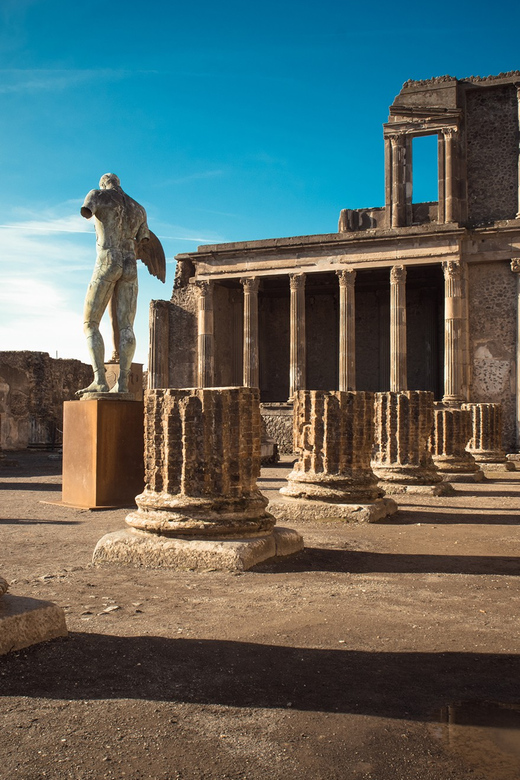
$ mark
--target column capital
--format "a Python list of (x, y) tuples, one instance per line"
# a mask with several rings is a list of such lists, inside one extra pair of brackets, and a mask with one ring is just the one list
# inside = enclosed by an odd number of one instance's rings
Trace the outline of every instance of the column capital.
[(511, 271), (515, 273), (519, 273), (520, 271), (520, 258), (513, 258), (510, 262)]
[(306, 278), (306, 274), (300, 272), (300, 273), (289, 274), (290, 286), (290, 290), (299, 290), (304, 288)]
[(240, 282), (243, 286), (244, 292), (253, 293), (258, 292), (260, 280), (258, 277), (241, 277)]
[(352, 268), (344, 268), (346, 269), (336, 270), (336, 275), (338, 276), (339, 282), (340, 287), (352, 286), (355, 284), (356, 276), (356, 270)]
[(449, 138), (451, 139), (458, 131), (456, 127), (445, 127), (441, 129), (442, 135), (443, 133), (444, 138)]
[(459, 260), (448, 260), (442, 262), (442, 266), (445, 280), (454, 280), (461, 279), (462, 275), (462, 266)]
[(398, 144), (401, 140), (403, 138), (403, 134), (401, 133), (389, 133), (385, 135), (385, 139), (388, 139), (394, 145)]
[(209, 281), (197, 281), (196, 285), (199, 291), (199, 294), (203, 297), (208, 296), (213, 290), (213, 282)]
[(390, 280), (391, 284), (397, 284), (406, 281), (406, 267), (403, 265), (395, 265), (391, 267), (390, 274)]

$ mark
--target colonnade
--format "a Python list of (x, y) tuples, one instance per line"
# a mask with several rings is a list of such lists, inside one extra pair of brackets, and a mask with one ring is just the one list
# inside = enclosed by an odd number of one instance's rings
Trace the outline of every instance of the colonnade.
[[(464, 289), (463, 268), (459, 261), (449, 260), (442, 263), (445, 283), (444, 330), (444, 404), (455, 406), (465, 401), (464, 392)], [(406, 300), (406, 265), (396, 264), (389, 268), (390, 287), (390, 391), (396, 392), (408, 390), (407, 371)], [(339, 289), (339, 391), (356, 390), (355, 338), (355, 292), (356, 270), (350, 266), (337, 270)], [(289, 401), (297, 391), (306, 389), (305, 272), (289, 274), (290, 298), (290, 326)], [(243, 386), (259, 387), (259, 339), (258, 306), (259, 277), (252, 276), (240, 279), (243, 289)], [(198, 367), (197, 378), (199, 387), (211, 387), (214, 383), (214, 336), (213, 283), (199, 282), (198, 338)]]
[(455, 184), (457, 160), (456, 141), (458, 130), (457, 125), (448, 125), (441, 128), (433, 125), (430, 131), (416, 132), (397, 131), (391, 124), (385, 127), (385, 175), (386, 189), (385, 198), (389, 215), (388, 226), (394, 228), (413, 224), (412, 203), (412, 140), (419, 135), (438, 135), (438, 184), (439, 190), (437, 223), (451, 223), (456, 221), (458, 209), (455, 194)]

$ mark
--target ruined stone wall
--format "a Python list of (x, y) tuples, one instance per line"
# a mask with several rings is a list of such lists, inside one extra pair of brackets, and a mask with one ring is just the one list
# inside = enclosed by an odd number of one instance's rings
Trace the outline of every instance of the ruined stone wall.
[(276, 442), (278, 446), (278, 451), (283, 454), (290, 454), (294, 452), (293, 433), (293, 409), (292, 404), (285, 403), (273, 404), (261, 404), (261, 411), (262, 419), (265, 425), (265, 431), (268, 437), (273, 438)]
[(1, 447), (7, 450), (24, 449), (29, 445), (60, 443), (63, 426), (63, 401), (73, 400), (76, 390), (86, 386), (93, 380), (92, 367), (77, 360), (53, 359), (47, 353), (26, 351), (1, 351), (0, 356), (0, 389)]
[(170, 310), (169, 333), (169, 386), (178, 388), (193, 387), (197, 384), (196, 378), (197, 360), (197, 321), (198, 301), (197, 288), (191, 284), (174, 290), (171, 299)]
[(516, 89), (512, 84), (493, 88), (466, 90), (467, 183), (468, 189), (468, 216), (471, 224), (478, 224), (500, 219), (510, 219), (515, 218), (518, 206), (518, 175), (517, 171), (518, 149), (518, 110)]
[(508, 262), (496, 262), (469, 266), (470, 357), (472, 366), (472, 379), (470, 389), (470, 401), (477, 402), (502, 403), (503, 411), (503, 443), (506, 450), (514, 450), (515, 434), (516, 294), (516, 280)]

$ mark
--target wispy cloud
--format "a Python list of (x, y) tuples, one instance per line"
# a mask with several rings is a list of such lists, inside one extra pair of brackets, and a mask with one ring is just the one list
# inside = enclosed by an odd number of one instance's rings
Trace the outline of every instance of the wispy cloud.
[(135, 75), (137, 73), (151, 73), (155, 71), (134, 71), (122, 69), (31, 69), (27, 70), (19, 69), (0, 69), (0, 94), (9, 94), (27, 92), (60, 91), (76, 87), (92, 81), (118, 81)]
[(220, 177), (226, 174), (225, 169), (216, 169), (214, 170), (210, 170), (194, 172), (181, 177), (164, 179), (161, 183), (160, 181), (160, 186), (168, 186), (188, 183), (189, 182), (214, 178)]
[[(6, 222), (0, 226), (0, 349), (19, 350), (23, 349), (47, 351), (53, 356), (57, 351), (61, 357), (75, 357), (88, 363), (89, 359), (82, 330), (83, 301), (95, 260), (95, 241), (93, 224), (77, 214), (79, 202), (75, 200), (45, 208), (19, 209), (7, 214)], [(148, 299), (163, 296), (163, 288), (147, 274), (145, 269), (140, 269), (140, 301), (135, 325), (138, 347), (136, 359), (145, 363), (148, 339)], [(161, 239), (169, 256), (168, 267), (174, 262), (170, 257), (181, 249), (173, 242), (204, 243), (217, 243), (223, 241), (222, 236), (158, 221), (152, 227)], [(108, 317), (103, 317), (102, 330), (107, 348), (110, 341), (110, 329)]]
[(0, 229), (5, 230), (14, 230), (21, 234), (34, 232), (40, 235), (46, 235), (52, 233), (91, 233), (93, 228), (87, 223), (85, 219), (77, 215), (70, 215), (64, 217), (46, 220), (30, 220), (22, 222), (7, 224), (0, 224)]

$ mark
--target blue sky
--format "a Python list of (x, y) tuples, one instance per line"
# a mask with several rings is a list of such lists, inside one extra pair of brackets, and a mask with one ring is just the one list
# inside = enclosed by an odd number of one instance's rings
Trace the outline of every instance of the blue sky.
[(457, 4), (361, 2), (212, 2), (109, 0), (99, 5), (52, 0), (0, 0), (0, 349), (36, 349), (88, 361), (82, 330), (83, 299), (96, 256), (93, 226), (78, 215), (83, 198), (105, 172), (117, 172), (125, 190), (147, 208), (151, 229), (161, 237), (168, 260), (166, 285), (152, 279), (141, 265), (136, 359), (147, 363), (148, 302), (152, 298), (170, 298), (174, 274), (174, 254), (195, 250), (198, 244), (336, 231), (339, 210), (384, 204), (382, 123), (387, 120), (388, 108), (405, 80), (448, 74), (460, 77), (520, 69), (518, 49), (519, 3), (508, 0), (498, 6), (464, 0)]

